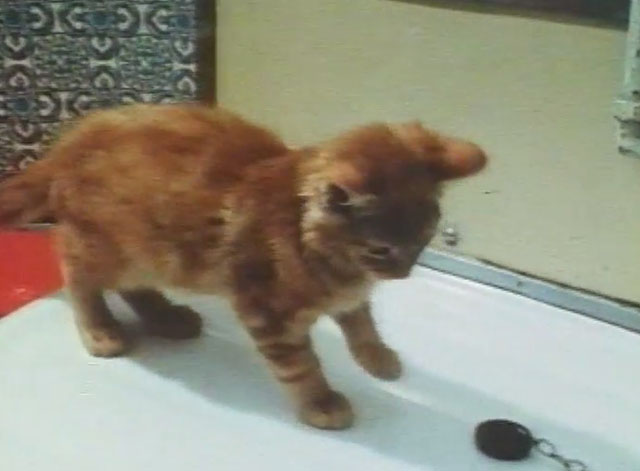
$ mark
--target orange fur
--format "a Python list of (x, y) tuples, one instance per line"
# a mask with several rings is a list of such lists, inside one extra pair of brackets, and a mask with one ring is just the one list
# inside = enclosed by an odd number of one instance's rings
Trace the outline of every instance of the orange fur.
[(472, 144), (438, 135), (416, 123), (397, 125), (375, 124), (356, 129), (328, 142), (300, 150), (289, 150), (277, 136), (219, 108), (214, 110), (194, 105), (135, 105), (91, 114), (56, 142), (47, 157), (18, 176), (0, 184), (0, 225), (20, 224), (44, 216), (55, 217), (65, 277), (81, 338), (91, 354), (106, 356), (121, 354), (126, 347), (125, 334), (102, 300), (104, 289), (118, 290), (146, 322), (152, 333), (180, 339), (199, 334), (200, 317), (185, 307), (171, 305), (158, 291), (167, 286), (230, 297), (239, 317), (276, 376), (292, 396), (302, 420), (320, 428), (343, 428), (351, 424), (353, 416), (348, 400), (329, 387), (312, 348), (308, 328), (325, 312), (336, 316), (356, 360), (373, 375), (387, 379), (398, 377), (401, 368), (398, 358), (378, 337), (368, 306), (368, 293), (376, 279), (405, 277), (422, 248), (431, 240), (439, 217), (438, 201), (441, 181), (473, 174), (484, 166), (484, 153)]

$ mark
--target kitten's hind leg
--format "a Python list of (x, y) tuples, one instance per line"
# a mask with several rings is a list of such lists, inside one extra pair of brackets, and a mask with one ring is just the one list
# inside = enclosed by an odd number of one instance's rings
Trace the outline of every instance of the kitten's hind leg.
[(380, 379), (391, 380), (399, 378), (402, 371), (402, 365), (397, 355), (393, 350), (386, 346), (378, 333), (371, 315), (369, 305), (365, 304), (356, 310), (338, 315), (336, 319), (344, 334), (353, 357), (359, 365), (372, 375)]
[(150, 289), (140, 289), (120, 292), (124, 300), (133, 308), (143, 321), (151, 334), (172, 339), (184, 339), (197, 337), (202, 329), (202, 321), (200, 315), (187, 306), (173, 304), (158, 291)]
[(61, 221), (58, 230), (58, 244), (62, 261), (62, 269), (68, 294), (73, 307), (75, 323), (82, 341), (86, 348), (93, 356), (110, 357), (121, 355), (127, 349), (127, 340), (122, 328), (107, 306), (103, 297), (103, 288), (109, 284), (118, 267), (111, 262), (115, 259), (105, 247), (104, 239), (100, 235), (99, 230), (85, 230)]
[(92, 288), (82, 283), (71, 280), (68, 283), (68, 292), (73, 305), (75, 322), (81, 339), (85, 347), (92, 355), (100, 357), (111, 357), (120, 355), (126, 350), (127, 346), (126, 338), (121, 326), (113, 316), (106, 304), (100, 290)]

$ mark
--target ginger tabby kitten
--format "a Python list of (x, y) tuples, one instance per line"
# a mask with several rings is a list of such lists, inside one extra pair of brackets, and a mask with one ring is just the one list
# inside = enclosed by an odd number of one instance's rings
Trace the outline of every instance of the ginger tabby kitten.
[(159, 291), (166, 286), (226, 296), (277, 379), (290, 394), (302, 421), (319, 428), (340, 429), (351, 425), (354, 415), (347, 399), (329, 386), (310, 342), (309, 328), (324, 313), (329, 313), (341, 327), (353, 357), (369, 374), (382, 379), (396, 379), (402, 371), (397, 354), (383, 343), (371, 318), (368, 296), (375, 280), (406, 277), (419, 254), (434, 234), (439, 217), (438, 200), (442, 181), (474, 174), (484, 166), (486, 158), (478, 146), (424, 129), (418, 122), (397, 125), (375, 124), (356, 129), (328, 142), (299, 150), (289, 149), (277, 136), (224, 110), (191, 105), (133, 105), (90, 114), (60, 138), (45, 158), (0, 185), (0, 226), (19, 225), (43, 217), (53, 217), (58, 222), (56, 232), (66, 282), (81, 340), (92, 355), (108, 357), (122, 354), (127, 347), (125, 333), (104, 302), (103, 290), (117, 290), (141, 317), (152, 334), (173, 338), (197, 337), (202, 327), (199, 315), (186, 307), (171, 304)]

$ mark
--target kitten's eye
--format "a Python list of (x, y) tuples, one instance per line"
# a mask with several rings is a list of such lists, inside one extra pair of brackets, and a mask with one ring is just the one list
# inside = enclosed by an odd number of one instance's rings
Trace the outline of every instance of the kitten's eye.
[(385, 258), (391, 255), (392, 251), (391, 247), (384, 245), (371, 245), (367, 250), (368, 254), (377, 258)]
[(330, 184), (328, 188), (328, 194), (327, 203), (329, 208), (334, 211), (343, 213), (349, 210), (350, 199), (349, 195), (346, 190), (334, 184)]
[(332, 183), (329, 187), (329, 195), (330, 201), (336, 204), (342, 204), (340, 205), (348, 204), (349, 200), (349, 196), (347, 192), (342, 188)]

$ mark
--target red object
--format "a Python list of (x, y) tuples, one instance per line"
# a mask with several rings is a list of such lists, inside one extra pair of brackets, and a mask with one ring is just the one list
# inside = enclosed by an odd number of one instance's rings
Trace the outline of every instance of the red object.
[(36, 299), (47, 295), (60, 289), (63, 283), (58, 260), (53, 248), (51, 234), (46, 231), (29, 232), (25, 231), (0, 231), (0, 317), (6, 315), (24, 305)]

